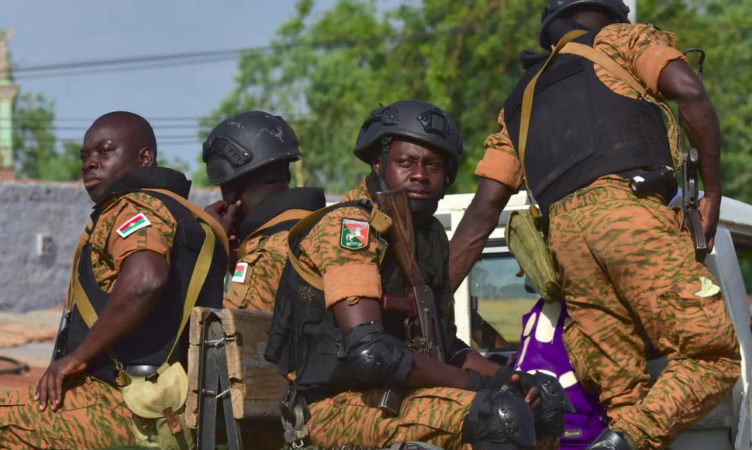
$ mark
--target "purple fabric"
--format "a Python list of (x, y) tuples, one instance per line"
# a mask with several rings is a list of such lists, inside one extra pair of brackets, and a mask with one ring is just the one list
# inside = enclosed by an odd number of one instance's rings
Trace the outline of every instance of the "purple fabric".
[[(556, 305), (547, 306), (542, 298), (536, 304), (530, 312), (522, 318), (523, 328), (515, 369), (523, 371), (544, 371), (550, 375), (555, 375), (566, 386), (566, 380), (571, 379), (574, 373), (563, 342), (563, 335), (565, 322), (568, 317), (565, 304), (563, 300), (558, 301), (561, 307), (558, 317), (549, 317), (550, 322), (555, 323), (553, 340), (549, 342), (542, 342), (536, 339), (536, 334), (545, 308), (549, 316), (556, 313)], [(566, 414), (566, 430), (561, 439), (560, 449), (569, 450), (585, 449), (607, 426), (607, 418), (599, 402), (597, 394), (585, 392), (579, 383), (575, 383), (565, 388), (568, 395), (577, 412), (573, 414)], [(527, 324), (532, 318), (533, 324)], [(525, 335), (525, 330), (530, 333)]]

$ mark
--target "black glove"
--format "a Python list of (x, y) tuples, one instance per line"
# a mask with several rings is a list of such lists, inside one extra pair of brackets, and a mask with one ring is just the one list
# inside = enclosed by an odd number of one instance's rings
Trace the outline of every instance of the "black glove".
[(557, 437), (564, 433), (565, 429), (565, 412), (573, 413), (576, 412), (566, 392), (559, 382), (555, 377), (537, 371), (535, 374), (523, 373), (519, 373), (522, 377), (522, 388), (527, 393), (532, 387), (536, 387), (540, 390), (541, 406), (536, 422), (536, 435), (539, 439), (546, 437)]

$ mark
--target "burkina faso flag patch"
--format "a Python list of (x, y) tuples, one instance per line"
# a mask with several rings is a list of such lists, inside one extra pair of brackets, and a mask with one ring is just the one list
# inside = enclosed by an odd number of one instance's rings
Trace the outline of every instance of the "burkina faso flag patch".
[(127, 221), (120, 227), (117, 229), (117, 233), (123, 238), (125, 238), (137, 231), (141, 229), (152, 225), (148, 218), (142, 213), (140, 213), (135, 216)]
[(342, 219), (341, 237), (340, 242), (341, 247), (351, 250), (358, 250), (367, 247), (369, 240), (370, 225), (367, 221), (363, 221), (351, 219)]

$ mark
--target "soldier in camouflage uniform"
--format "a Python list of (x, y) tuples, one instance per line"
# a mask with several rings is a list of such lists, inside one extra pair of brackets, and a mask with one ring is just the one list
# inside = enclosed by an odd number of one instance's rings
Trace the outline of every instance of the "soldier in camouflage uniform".
[(301, 158), (296, 134), (283, 118), (260, 111), (247, 111), (228, 118), (217, 125), (208, 136), (203, 149), (203, 158), (207, 165), (207, 174), (212, 183), (221, 187), (223, 200), (206, 208), (225, 228), (228, 235), (234, 235), (239, 243), (231, 283), (224, 300), (224, 307), (272, 312), (278, 285), (287, 260), (287, 232), (298, 220), (314, 211), (326, 207), (323, 190), (316, 188), (303, 188), (287, 189), (291, 176), (289, 164)]
[[(355, 154), (372, 167), (372, 173), (338, 205), (303, 220), (290, 233), (292, 253), (278, 292), (266, 357), (293, 381), (292, 390), (310, 404), (310, 419), (307, 424), (312, 443), (323, 448), (356, 445), (382, 449), (396, 442), (422, 441), (448, 449), (492, 449), (534, 445), (535, 441), (531, 412), (524, 400), (500, 387), (515, 382), (521, 385), (520, 395), (536, 407), (541, 401), (541, 432), (563, 426), (563, 406), (556, 401), (558, 383), (530, 376), (523, 380), (510, 369), (489, 362), (456, 337), (452, 294), (448, 282), (448, 242), (442, 225), (433, 216), (439, 200), (456, 177), (462, 146), (456, 123), (442, 110), (425, 102), (403, 101), (376, 109), (361, 128)], [(405, 297), (404, 282), (388, 247), (397, 243), (388, 243), (374, 224), (373, 196), (377, 191), (405, 188), (410, 196), (418, 263), (427, 284), (432, 288), (441, 325), (440, 333), (446, 364), (417, 353), (405, 343), (404, 317), (382, 309), (381, 300), (384, 294)], [(384, 387), (405, 388), (403, 400), (395, 416), (377, 407)], [(545, 391), (538, 400), (538, 389)]]
[[(608, 449), (665, 449), (677, 434), (710, 412), (735, 383), (741, 368), (735, 331), (713, 277), (703, 265), (695, 261), (693, 242), (683, 226), (682, 214), (665, 206), (676, 192), (676, 182), (668, 177), (652, 194), (638, 198), (629, 188), (629, 179), (677, 165), (681, 159), (677, 127), (666, 101), (676, 99), (691, 144), (699, 149), (705, 192), (701, 205), (704, 232), (711, 246), (719, 215), (721, 196), (719, 149), (720, 133), (717, 116), (702, 84), (681, 53), (674, 49), (674, 36), (647, 25), (628, 23), (628, 8), (619, 0), (556, 0), (546, 6), (540, 44), (547, 49), (574, 30), (584, 31), (573, 41), (604, 53), (647, 91), (644, 97), (614, 72), (577, 55), (559, 54), (541, 71), (549, 55), (522, 54), (526, 72), (499, 115), (500, 131), (486, 139), (487, 152), (475, 171), (481, 178), (478, 191), (452, 241), (452, 284), (457, 287), (478, 257), (509, 196), (521, 186), (524, 176), (549, 226), (549, 243), (559, 265), (567, 306), (573, 320), (564, 333), (568, 352), (583, 385), (596, 389), (611, 421), (610, 426), (589, 448)], [(518, 157), (523, 94), (528, 84), (538, 73), (524, 163)], [(652, 387), (646, 366), (650, 342), (670, 360), (667, 368)], [(667, 130), (661, 115), (670, 123)]]
[[(176, 256), (190, 264), (197, 260), (185, 250), (185, 236), (191, 236), (198, 223), (171, 195), (187, 198), (190, 184), (180, 172), (156, 167), (156, 142), (151, 126), (141, 117), (131, 113), (115, 112), (98, 118), (86, 133), (81, 153), (84, 186), (95, 203), (92, 219), (82, 237), (73, 273), (69, 295), (75, 306), (66, 339), (59, 341), (62, 355), (51, 364), (36, 386), (0, 396), (0, 449), (80, 449), (144, 444), (136, 437), (149, 435), (154, 420), (137, 418), (126, 406), (121, 391), (123, 375), (146, 376), (145, 370), (154, 370), (166, 360), (179, 328), (182, 306), (173, 281), (184, 264)], [(216, 307), (220, 306), (227, 251), (220, 241), (226, 240), (218, 223), (211, 223), (212, 229), (217, 234), (215, 254), (199, 297), (199, 304)], [(93, 326), (88, 315), (85, 322), (79, 307), (85, 295), (95, 312)], [(171, 359), (185, 364), (186, 353), (179, 349)], [(141, 189), (160, 189), (169, 194)], [(188, 281), (192, 272), (183, 273)], [(215, 221), (204, 214), (206, 221)]]

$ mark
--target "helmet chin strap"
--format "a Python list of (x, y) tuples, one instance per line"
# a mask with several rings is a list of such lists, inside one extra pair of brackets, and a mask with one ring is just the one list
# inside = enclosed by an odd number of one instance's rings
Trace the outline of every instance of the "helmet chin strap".
[[(429, 218), (435, 213), (438, 208), (438, 200), (418, 200), (410, 199), (411, 210), (413, 217), (417, 220)], [(382, 140), (382, 151), (380, 157), (381, 158), (379, 176), (379, 184), (381, 190), (386, 191), (389, 189), (385, 182), (386, 172), (386, 168), (388, 161), (388, 156), (393, 140), (391, 137), (384, 137)], [(447, 183), (445, 182), (444, 192), (441, 198), (443, 198), (446, 191), (446, 187)]]

